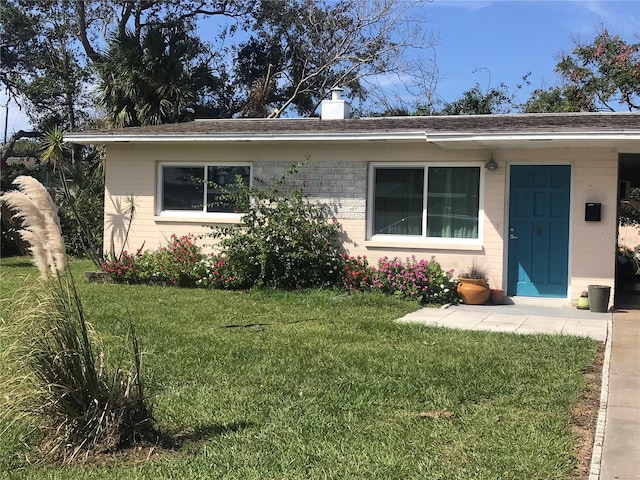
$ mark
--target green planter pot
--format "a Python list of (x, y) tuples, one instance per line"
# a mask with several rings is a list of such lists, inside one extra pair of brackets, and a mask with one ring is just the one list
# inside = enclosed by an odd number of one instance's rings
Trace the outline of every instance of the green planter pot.
[(577, 301), (577, 308), (579, 309), (588, 310), (589, 308), (589, 298), (587, 297), (579, 297)]

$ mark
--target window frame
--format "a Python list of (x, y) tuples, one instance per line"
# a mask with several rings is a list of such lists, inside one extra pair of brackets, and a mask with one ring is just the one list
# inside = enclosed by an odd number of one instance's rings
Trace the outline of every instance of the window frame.
[[(485, 170), (482, 162), (472, 161), (450, 162), (390, 162), (370, 162), (368, 170), (368, 187), (366, 223), (367, 221), (366, 235), (367, 241), (371, 243), (378, 242), (385, 244), (410, 244), (423, 246), (444, 248), (449, 247), (477, 247), (483, 245), (484, 229)], [(478, 238), (461, 238), (427, 237), (427, 212), (429, 171), (429, 167), (475, 167), (479, 168), (478, 205)], [(424, 172), (423, 180), (422, 233), (419, 235), (373, 234), (374, 223), (375, 193), (375, 173), (378, 168), (395, 168), (399, 169), (406, 168), (422, 168)]]
[(245, 212), (234, 213), (232, 212), (210, 212), (206, 211), (207, 199), (207, 188), (203, 188), (203, 206), (202, 210), (163, 210), (162, 207), (164, 191), (164, 182), (163, 167), (170, 167), (193, 168), (203, 168), (205, 182), (208, 182), (208, 167), (249, 167), (249, 185), (253, 187), (253, 174), (254, 170), (253, 163), (249, 162), (223, 162), (219, 161), (197, 162), (157, 162), (156, 177), (156, 194), (155, 211), (157, 217), (168, 218), (200, 218), (209, 220), (214, 219), (218, 219), (226, 221), (240, 221)]

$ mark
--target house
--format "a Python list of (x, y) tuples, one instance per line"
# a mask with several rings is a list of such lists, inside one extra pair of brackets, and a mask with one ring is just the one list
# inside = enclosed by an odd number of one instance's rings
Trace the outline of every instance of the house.
[(249, 180), (275, 178), (296, 162), (306, 161), (295, 178), (313, 198), (330, 203), (348, 238), (345, 248), (351, 255), (365, 255), (374, 263), (381, 256), (436, 258), (444, 267), (461, 271), (475, 260), (489, 271), (491, 287), (503, 287), (510, 296), (545, 297), (574, 301), (589, 284), (615, 285), (618, 189), (621, 161), (637, 170), (640, 163), (640, 115), (629, 113), (593, 113), (369, 118), (349, 118), (349, 105), (337, 93), (322, 105), (322, 118), (294, 119), (227, 119), (67, 134), (66, 141), (79, 144), (97, 144), (106, 146), (105, 249), (120, 248), (129, 225), (125, 198), (135, 196), (136, 210), (125, 248), (131, 251), (164, 245), (172, 234), (200, 234), (209, 231), (204, 225), (240, 222), (241, 214), (213, 205), (217, 191), (193, 179), (208, 179), (222, 185), (238, 174)]

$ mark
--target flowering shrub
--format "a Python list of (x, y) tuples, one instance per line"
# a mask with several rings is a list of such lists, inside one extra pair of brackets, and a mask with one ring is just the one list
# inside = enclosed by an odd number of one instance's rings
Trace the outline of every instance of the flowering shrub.
[[(134, 255), (124, 251), (119, 259), (104, 262), (103, 270), (111, 274), (116, 281), (131, 283), (156, 283), (192, 287), (227, 289), (245, 288), (260, 284), (283, 288), (304, 287), (322, 285), (343, 285), (347, 290), (376, 291), (408, 299), (415, 299), (424, 304), (440, 305), (458, 302), (456, 287), (458, 281), (453, 278), (453, 271), (444, 271), (434, 257), (429, 260), (418, 260), (413, 256), (403, 261), (398, 258), (381, 257), (376, 268), (369, 265), (366, 256), (351, 256), (336, 253), (334, 248), (326, 245), (334, 236), (338, 227), (336, 223), (325, 222), (329, 229), (326, 233), (319, 217), (311, 222), (300, 210), (305, 211), (306, 205), (298, 204), (295, 212), (290, 212), (286, 215), (297, 219), (293, 224), (308, 227), (302, 231), (304, 246), (300, 245), (303, 239), (293, 235), (288, 241), (295, 243), (294, 248), (287, 248), (284, 242), (271, 237), (271, 246), (267, 248), (268, 240), (258, 240), (258, 235), (238, 235), (227, 241), (226, 246), (243, 244), (244, 248), (236, 250), (236, 255), (230, 253), (203, 255), (192, 234), (180, 237), (173, 235), (168, 245), (155, 251), (137, 251)], [(268, 271), (260, 270), (260, 256), (268, 257)], [(265, 275), (270, 281), (259, 282), (260, 274)], [(270, 232), (274, 232), (280, 228), (274, 225)]]
[(181, 286), (195, 286), (195, 279), (193, 272), (195, 266), (204, 258), (200, 247), (195, 244), (193, 235), (187, 235), (179, 237), (172, 235), (169, 244), (156, 252), (154, 256), (155, 265), (154, 279), (160, 282)]
[(342, 254), (341, 259), (343, 264), (342, 271), (342, 282), (345, 287), (350, 290), (369, 290), (372, 285), (372, 280), (375, 273), (375, 269), (369, 265), (366, 256), (359, 256), (355, 257)]
[(440, 305), (456, 302), (458, 298), (456, 289), (457, 281), (453, 277), (453, 271), (444, 271), (434, 257), (429, 260), (416, 260), (415, 255), (404, 262), (397, 257), (392, 259), (384, 257), (379, 260), (377, 269), (372, 279), (371, 289), (380, 291), (402, 297), (419, 299), (424, 304), (433, 304)]
[(131, 254), (126, 251), (122, 252), (119, 259), (115, 259), (107, 260), (102, 263), (102, 270), (110, 274), (115, 280), (127, 283), (138, 283), (141, 279), (141, 272), (139, 263), (141, 256), (141, 252), (139, 249), (135, 254)]
[(159, 283), (183, 286), (195, 286), (197, 277), (194, 271), (197, 265), (205, 258), (201, 251), (200, 247), (195, 244), (193, 235), (187, 235), (179, 237), (172, 235), (168, 245), (155, 251), (148, 250), (144, 252), (138, 251), (134, 254), (123, 251), (119, 258), (103, 262), (102, 267), (103, 271), (110, 273), (116, 281), (131, 283)]
[(199, 287), (222, 289), (229, 289), (237, 287), (237, 277), (232, 272), (224, 256), (212, 254), (200, 260), (193, 268), (193, 274), (195, 278), (195, 285)]

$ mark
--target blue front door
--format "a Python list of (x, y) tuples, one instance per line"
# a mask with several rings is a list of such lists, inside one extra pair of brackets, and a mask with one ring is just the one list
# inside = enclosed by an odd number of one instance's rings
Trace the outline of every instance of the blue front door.
[(511, 166), (510, 185), (508, 259), (508, 277), (507, 294), (512, 295), (550, 297), (566, 297), (568, 280), (568, 256), (570, 191), (571, 169), (569, 165), (556, 165), (552, 166)]

